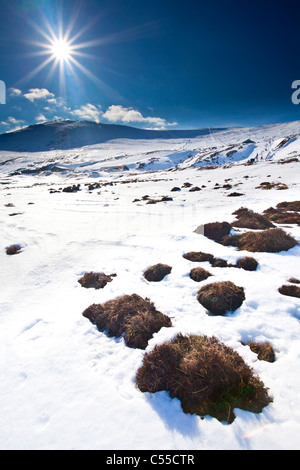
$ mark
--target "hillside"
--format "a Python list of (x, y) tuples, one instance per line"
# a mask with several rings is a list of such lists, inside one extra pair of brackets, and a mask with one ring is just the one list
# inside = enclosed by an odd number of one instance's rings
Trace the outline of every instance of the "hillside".
[(6, 172), (28, 173), (32, 172), (36, 173), (62, 171), (96, 176), (106, 170), (136, 170), (146, 171), (165, 170), (175, 168), (199, 167), (232, 164), (255, 160), (277, 160), (283, 158), (297, 158), (300, 154), (300, 122), (295, 122), (248, 128), (242, 128), (158, 131), (145, 130), (122, 126), (99, 124), (83, 121), (66, 121), (35, 125), (18, 131), (0, 135), (0, 164)]
[[(208, 135), (210, 129), (186, 130), (148, 130), (119, 125), (98, 123), (86, 121), (55, 121), (30, 126), (14, 132), (11, 132), (0, 135), (0, 150), (18, 151), (25, 152), (47, 151), (55, 149), (60, 150), (67, 150), (85, 146), (98, 144), (117, 139), (127, 139), (134, 140), (141, 139), (145, 140), (152, 139), (169, 139), (192, 138), (203, 135)], [(219, 128), (212, 131), (219, 131)]]

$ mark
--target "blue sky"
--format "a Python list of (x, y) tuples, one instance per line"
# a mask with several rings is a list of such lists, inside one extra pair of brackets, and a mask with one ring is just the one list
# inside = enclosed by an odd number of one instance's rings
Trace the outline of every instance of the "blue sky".
[[(167, 129), (259, 125), (300, 119), (300, 106), (292, 103), (292, 83), (300, 77), (298, 38), (299, 24), (299, 4), (295, 1), (276, 2), (270, 1), (227, 1), (155, 0), (144, 2), (136, 0), (64, 0), (0, 0), (0, 79), (6, 83), (6, 104), (0, 104), (0, 133), (6, 132), (24, 126), (57, 119), (84, 119), (107, 123), (114, 123), (146, 128)], [(55, 62), (51, 47), (55, 39), (65, 35), (71, 49), (67, 58)]]

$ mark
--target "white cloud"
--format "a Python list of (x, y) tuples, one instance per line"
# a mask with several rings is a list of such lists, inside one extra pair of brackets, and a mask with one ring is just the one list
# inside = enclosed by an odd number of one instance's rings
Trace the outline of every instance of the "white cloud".
[(54, 94), (49, 92), (48, 90), (44, 88), (40, 89), (39, 88), (29, 89), (29, 93), (24, 94), (24, 97), (30, 101), (33, 102), (37, 99), (49, 99), (54, 98), (55, 95)]
[(71, 115), (83, 120), (89, 120), (97, 122), (99, 122), (102, 114), (102, 111), (97, 107), (89, 103), (83, 105), (78, 109), (76, 109), (70, 112)]
[(24, 120), (19, 120), (13, 117), (9, 117), (8, 119), (9, 123), (13, 124), (17, 124), (24, 123)]
[(26, 127), (25, 121), (20, 119), (17, 119), (12, 116), (9, 116), (6, 121), (1, 121), (0, 124), (1, 125), (6, 127), (7, 128), (6, 133), (14, 132), (23, 128)]
[(35, 121), (37, 121), (39, 123), (45, 122), (47, 121), (46, 117), (42, 114), (39, 114), (36, 118), (35, 116)]
[(8, 117), (7, 121), (1, 121), (0, 125), (1, 124), (2, 125), (8, 126), (12, 125), (16, 125), (24, 123), (26, 121), (20, 120), (19, 120), (11, 116), (9, 117)]
[(56, 107), (60, 107), (65, 106), (65, 100), (62, 98), (60, 97), (54, 98), (55, 97), (48, 99), (47, 100), (49, 104), (54, 106)]
[(10, 96), (18, 96), (22, 94), (22, 91), (16, 88), (13, 88), (13, 87), (9, 89), (9, 92)]
[(171, 125), (175, 125), (178, 123), (168, 123), (165, 119), (158, 117), (145, 117), (138, 111), (132, 108), (126, 108), (120, 105), (111, 105), (101, 117), (111, 122), (136, 123), (142, 123), (157, 129), (163, 129)]

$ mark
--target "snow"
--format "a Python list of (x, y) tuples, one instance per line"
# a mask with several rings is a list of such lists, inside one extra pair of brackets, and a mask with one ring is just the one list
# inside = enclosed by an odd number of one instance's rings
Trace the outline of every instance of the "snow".
[[(228, 279), (245, 289), (246, 300), (237, 311), (216, 317), (209, 316), (195, 298), (200, 285), (189, 278), (189, 270), (199, 264), (188, 261), (181, 256), (187, 251), (204, 251), (232, 262), (249, 253), (220, 245), (194, 232), (198, 225), (208, 222), (234, 220), (233, 212), (241, 206), (260, 212), (283, 201), (299, 200), (299, 161), (282, 164), (277, 162), (300, 154), (299, 122), (251, 129), (229, 129), (192, 138), (168, 139), (118, 139), (80, 148), (30, 152), (0, 151), (1, 296), (0, 301), (1, 330), (0, 449), (134, 449), (204, 450), (219, 449), (253, 450), (266, 449), (299, 449), (300, 425), (300, 348), (300, 299), (280, 295), (277, 289), (291, 277), (300, 278), (299, 246), (282, 253), (252, 253), (259, 263), (257, 271), (251, 272), (233, 268), (213, 268), (207, 263), (200, 264), (214, 275), (201, 284)], [(213, 335), (238, 352), (267, 386), (274, 401), (257, 414), (235, 409), (235, 422), (227, 424), (209, 416), (201, 417), (183, 413), (179, 400), (170, 398), (167, 392), (141, 393), (135, 385), (135, 375), (142, 362), (145, 351), (126, 347), (123, 338), (110, 338), (96, 329), (81, 313), (90, 305), (133, 293), (150, 298), (158, 310), (172, 318), (173, 327), (162, 329), (150, 340), (146, 352), (179, 333)], [(118, 275), (101, 290), (84, 289), (77, 281), (85, 272), (94, 270)], [(274, 363), (259, 361), (249, 347), (242, 344), (251, 340), (269, 341), (275, 349), (276, 359)], [(143, 276), (144, 269), (159, 262), (172, 266), (172, 272), (159, 283), (148, 283)], [(211, 156), (216, 150), (222, 153), (222, 166), (209, 169), (194, 161), (201, 151)], [(241, 160), (241, 152), (227, 162), (224, 156), (228, 147), (239, 148), (248, 137), (256, 143), (243, 145), (249, 149)], [(61, 173), (49, 170), (24, 175), (20, 170), (36, 169), (47, 165), (51, 162), (66, 167)], [(257, 189), (262, 180), (286, 183), (288, 190), (267, 190)], [(262, 149), (268, 148), (263, 160), (251, 165), (245, 165), (246, 160)], [(4, 249), (15, 242), (23, 246), (20, 254), (8, 257)], [(174, 200), (151, 205), (141, 198), (145, 195), (158, 199), (169, 195)], [(300, 242), (300, 226), (290, 225), (283, 228)], [(59, 188), (80, 183), (80, 192), (62, 193)], [(181, 186), (187, 181), (203, 189), (197, 193)], [(127, 165), (129, 170), (104, 171), (117, 165)], [(100, 189), (88, 190), (87, 183), (101, 182)], [(291, 141), (276, 150), (277, 144), (288, 136)], [(243, 193), (238, 197), (227, 197), (231, 190)], [(232, 190), (222, 188), (225, 180), (232, 185)], [(179, 186), (182, 191), (172, 192), (173, 186)], [(138, 171), (140, 161), (146, 164)], [(51, 194), (50, 188), (60, 191)]]

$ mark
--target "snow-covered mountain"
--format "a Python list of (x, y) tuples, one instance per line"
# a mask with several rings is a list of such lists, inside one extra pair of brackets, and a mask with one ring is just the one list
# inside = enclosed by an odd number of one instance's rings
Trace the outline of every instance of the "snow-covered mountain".
[(103, 143), (109, 141), (119, 139), (127, 139), (134, 140), (141, 139), (145, 140), (154, 139), (178, 139), (182, 138), (187, 139), (209, 134), (211, 131), (216, 132), (223, 129), (170, 130), (152, 130), (129, 127), (124, 125), (106, 124), (87, 121), (55, 121), (29, 126), (16, 131), (7, 133), (0, 135), (0, 150), (12, 150), (32, 152), (39, 151), (45, 151), (53, 149), (64, 150)]
[(101, 170), (140, 170), (145, 171), (164, 170), (174, 168), (186, 168), (192, 166), (208, 166), (225, 165), (255, 160), (276, 160), (284, 158), (297, 158), (300, 154), (300, 121), (248, 128), (231, 128), (187, 130), (146, 130), (117, 125), (100, 124), (84, 121), (63, 121), (35, 125), (16, 131), (0, 135), (0, 165), (5, 166), (6, 171), (21, 173), (35, 172), (64, 171), (96, 175)]

